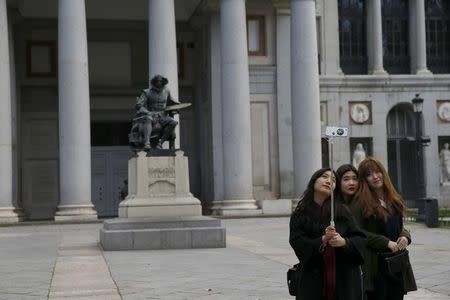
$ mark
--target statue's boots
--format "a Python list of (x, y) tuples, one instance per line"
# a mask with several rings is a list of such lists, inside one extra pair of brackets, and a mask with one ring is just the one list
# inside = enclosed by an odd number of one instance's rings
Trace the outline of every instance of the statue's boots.
[(174, 134), (174, 130), (176, 125), (176, 121), (174, 124), (170, 124), (166, 125), (163, 129), (163, 133), (158, 144), (162, 144), (161, 145), (166, 141), (170, 140), (171, 136)]

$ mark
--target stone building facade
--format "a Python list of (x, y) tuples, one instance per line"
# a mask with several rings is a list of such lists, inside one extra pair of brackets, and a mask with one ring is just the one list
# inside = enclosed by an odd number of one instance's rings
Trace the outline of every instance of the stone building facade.
[(328, 162), (328, 147), (322, 138), (326, 125), (349, 127), (349, 138), (337, 140), (334, 145), (334, 166), (352, 161), (352, 154), (357, 144), (362, 144), (368, 155), (376, 156), (387, 165), (397, 187), (408, 200), (416, 197), (417, 180), (414, 148), (416, 128), (411, 100), (418, 93), (423, 100), (424, 131), (432, 140), (425, 149), (425, 177), (427, 196), (438, 198), (440, 206), (450, 206), (450, 189), (440, 178), (439, 152), (450, 137), (450, 9), (446, 1), (426, 0), (132, 0), (0, 0), (0, 217), (2, 221), (53, 219), (90, 219), (116, 215), (121, 191), (127, 175), (127, 161), (133, 155), (126, 143), (136, 96), (149, 85), (149, 78), (158, 73), (167, 76), (172, 94), (181, 101), (194, 103), (180, 115), (179, 144), (189, 158), (191, 190), (201, 201), (205, 213), (224, 215), (249, 215), (282, 212), (302, 192), (311, 173)]

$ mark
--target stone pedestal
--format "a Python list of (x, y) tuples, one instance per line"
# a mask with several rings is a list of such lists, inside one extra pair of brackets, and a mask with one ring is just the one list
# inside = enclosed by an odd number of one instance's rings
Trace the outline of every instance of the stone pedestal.
[(130, 159), (128, 169), (129, 178), (128, 191), (128, 195), (124, 201), (120, 203), (119, 210), (119, 218), (144, 217), (175, 216), (200, 216), (202, 210), (200, 201), (190, 193), (189, 188), (188, 158), (184, 156), (183, 151), (177, 151), (174, 156), (157, 156), (147, 157), (146, 152), (140, 151), (137, 156)]
[(201, 216), (202, 209), (200, 201), (189, 192), (188, 158), (184, 156), (183, 151), (177, 151), (174, 156), (155, 156), (147, 157), (145, 152), (141, 151), (134, 157), (129, 160), (128, 173), (128, 195), (124, 201), (119, 204), (119, 218), (105, 221), (103, 227), (100, 231), (100, 242), (104, 250), (132, 250), (155, 249), (206, 248), (212, 248), (225, 247), (225, 229), (221, 224), (220, 220)]

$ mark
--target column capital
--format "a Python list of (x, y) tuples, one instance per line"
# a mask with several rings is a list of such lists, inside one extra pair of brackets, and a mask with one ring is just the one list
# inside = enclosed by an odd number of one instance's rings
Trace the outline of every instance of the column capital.
[(272, 0), (272, 3), (275, 9), (278, 10), (290, 10), (290, 1), (288, 0)]
[(219, 12), (220, 4), (220, 0), (204, 0), (202, 4), (202, 10), (204, 11), (215, 12)]
[[(314, 0), (291, 0), (288, 2), (314, 2), (315, 6), (315, 15), (317, 16), (321, 15), (322, 9), (322, 3), (320, 1)], [(282, 0), (272, 0), (275, 2), (285, 2)]]
[(289, 0), (272, 0), (272, 3), (275, 9), (276, 15), (291, 15), (290, 6)]

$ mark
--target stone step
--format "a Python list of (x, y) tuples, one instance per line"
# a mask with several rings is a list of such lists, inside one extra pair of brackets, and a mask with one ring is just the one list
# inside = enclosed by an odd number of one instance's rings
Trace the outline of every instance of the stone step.
[(104, 227), (100, 229), (100, 243), (105, 251), (128, 250), (145, 250), (168, 249), (218, 248), (222, 248), (226, 247), (226, 230), (221, 224), (221, 220), (210, 218), (208, 217), (191, 216), (187, 217), (169, 217), (121, 219), (108, 220), (104, 222)]
[(217, 227), (221, 226), (221, 221), (218, 219), (208, 217), (200, 216), (168, 216), (164, 217), (147, 217), (125, 218), (118, 218), (106, 220), (104, 222), (104, 230), (117, 230), (140, 229), (147, 229), (170, 228), (181, 228), (204, 227)]

